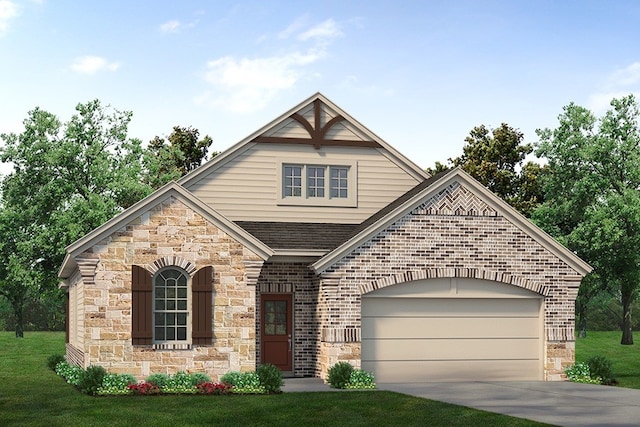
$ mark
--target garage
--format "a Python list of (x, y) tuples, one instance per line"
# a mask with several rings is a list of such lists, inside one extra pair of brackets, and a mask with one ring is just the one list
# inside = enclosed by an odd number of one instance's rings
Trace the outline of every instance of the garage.
[(422, 280), (398, 284), (374, 291), (362, 296), (362, 368), (375, 374), (377, 382), (466, 381), (473, 380), (543, 380), (543, 348), (542, 295), (515, 286), (487, 280), (456, 278)]

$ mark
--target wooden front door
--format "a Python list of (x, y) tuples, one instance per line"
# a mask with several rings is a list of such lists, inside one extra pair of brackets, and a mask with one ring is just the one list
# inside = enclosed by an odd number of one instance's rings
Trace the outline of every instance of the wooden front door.
[(261, 355), (262, 363), (269, 363), (274, 365), (284, 372), (292, 372), (292, 295), (288, 294), (262, 294), (261, 299)]

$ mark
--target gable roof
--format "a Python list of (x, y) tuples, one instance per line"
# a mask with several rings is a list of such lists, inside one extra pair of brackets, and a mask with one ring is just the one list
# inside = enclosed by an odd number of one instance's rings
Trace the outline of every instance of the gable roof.
[(236, 221), (238, 225), (276, 251), (280, 250), (321, 251), (327, 252), (335, 248), (352, 236), (359, 224), (325, 223), (274, 222), (246, 221)]
[(352, 251), (406, 215), (455, 181), (462, 184), (517, 227), (580, 274), (584, 276), (592, 270), (590, 266), (575, 254), (559, 243), (549, 235), (461, 169), (457, 167), (451, 171), (439, 174), (422, 182), (366, 220), (354, 231), (354, 235), (331, 252), (321, 258), (311, 265), (317, 274), (322, 273)]
[(70, 245), (66, 249), (67, 253), (58, 274), (59, 278), (68, 278), (74, 271), (76, 267), (75, 257), (79, 255), (97, 243), (128, 224), (133, 220), (155, 206), (172, 196), (183, 203), (207, 220), (220, 228), (265, 260), (275, 253), (269, 246), (259, 240), (251, 234), (213, 209), (175, 182), (170, 182), (150, 195), (133, 205), (102, 225)]
[[(428, 173), (422, 169), (327, 98), (318, 92), (297, 105), (242, 140), (216, 156), (205, 164), (178, 180), (179, 184), (185, 187), (198, 181), (212, 171), (222, 166), (256, 144), (265, 143), (287, 143), (298, 144), (302, 143), (311, 144), (317, 148), (322, 145), (338, 146), (342, 145), (361, 146), (375, 148), (390, 160), (416, 179), (421, 181), (429, 177)], [(287, 124), (300, 127), (302, 133), (307, 133), (308, 137), (294, 138), (279, 136), (277, 130)], [(345, 139), (334, 139), (329, 134), (336, 128), (349, 128), (353, 138)], [(321, 112), (327, 113), (327, 120), (323, 123), (320, 116)], [(305, 117), (305, 111), (307, 116), (311, 115), (310, 120)]]

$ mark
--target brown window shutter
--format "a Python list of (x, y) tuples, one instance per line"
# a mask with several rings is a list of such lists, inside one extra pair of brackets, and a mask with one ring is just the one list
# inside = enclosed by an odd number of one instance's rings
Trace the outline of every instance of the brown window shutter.
[(153, 343), (152, 318), (153, 311), (152, 304), (152, 291), (153, 289), (152, 276), (148, 271), (141, 267), (134, 265), (132, 267), (132, 343), (135, 345), (148, 345)]
[(197, 271), (193, 277), (192, 282), (192, 303), (193, 307), (192, 314), (192, 344), (197, 345), (207, 345), (212, 343), (212, 298), (213, 282), (212, 280), (213, 270), (212, 266), (207, 266)]

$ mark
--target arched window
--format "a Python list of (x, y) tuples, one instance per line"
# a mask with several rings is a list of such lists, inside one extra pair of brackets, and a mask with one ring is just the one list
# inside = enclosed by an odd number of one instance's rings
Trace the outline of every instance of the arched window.
[(190, 292), (188, 292), (189, 280), (188, 275), (181, 270), (173, 267), (163, 269), (157, 272), (153, 281), (153, 305), (154, 309), (153, 322), (153, 342), (159, 343), (186, 342), (190, 336), (188, 318), (190, 303)]

